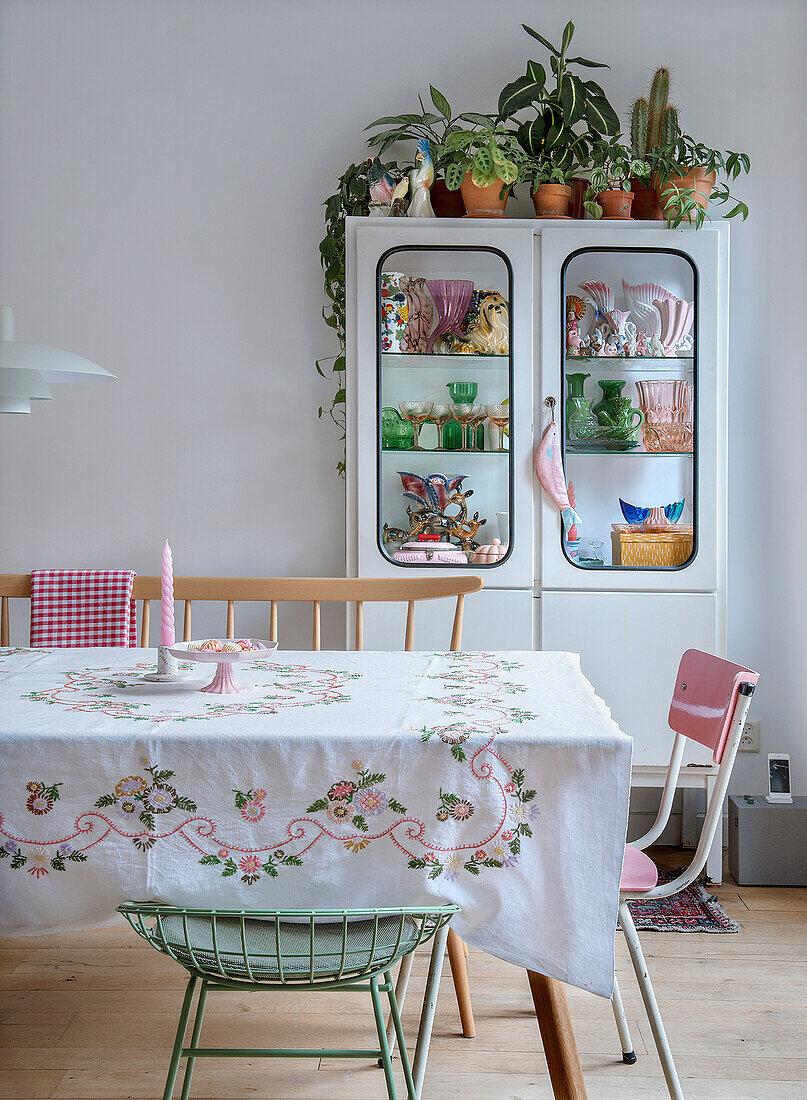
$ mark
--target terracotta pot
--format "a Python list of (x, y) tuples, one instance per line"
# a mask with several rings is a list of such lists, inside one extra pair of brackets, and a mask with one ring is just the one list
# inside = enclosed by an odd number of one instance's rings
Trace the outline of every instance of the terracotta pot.
[(538, 185), (532, 192), (532, 198), (536, 216), (540, 218), (545, 217), (564, 218), (568, 217), (567, 211), (572, 193), (572, 188), (564, 185), (542, 183)]
[(451, 191), (447, 187), (444, 179), (435, 179), (430, 192), (432, 207), (437, 217), (463, 217), (465, 213), (465, 205), (460, 191)]
[(567, 213), (572, 219), (581, 219), (585, 218), (584, 198), (589, 185), (588, 179), (580, 177), (571, 177), (570, 182), (572, 193)]
[(509, 195), (508, 191), (502, 200), (499, 196), (504, 183), (499, 180), (487, 187), (479, 187), (471, 180), (471, 172), (468, 170), (460, 189), (466, 213), (464, 217), (493, 217), (500, 218), (505, 217), (505, 208)]
[(632, 218), (636, 220), (663, 220), (663, 215), (654, 186), (649, 186), (638, 178), (631, 178), (631, 187), (634, 197), (631, 212)]
[(716, 180), (716, 175), (714, 171), (708, 172), (702, 167), (694, 167), (685, 175), (672, 177), (668, 183), (662, 184), (657, 174), (653, 176), (651, 181), (663, 210), (664, 201), (662, 197), (663, 191), (673, 185), (680, 189), (695, 189), (695, 203), (705, 211), (708, 205), (709, 199)]
[(632, 203), (634, 197), (632, 192), (627, 192), (621, 189), (610, 189), (602, 192), (596, 196), (596, 200), (602, 209), (604, 218), (630, 220)]

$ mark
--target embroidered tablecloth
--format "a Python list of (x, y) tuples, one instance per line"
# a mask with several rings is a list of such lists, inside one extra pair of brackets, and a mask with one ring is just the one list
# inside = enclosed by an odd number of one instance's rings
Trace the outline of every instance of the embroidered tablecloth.
[(566, 653), (280, 653), (238, 668), (238, 680), (249, 689), (235, 696), (199, 693), (214, 668), (188, 664), (189, 681), (167, 685), (141, 681), (154, 666), (154, 651), (113, 649), (50, 650), (2, 649), (0, 655), (0, 924), (8, 935), (87, 928), (109, 922), (122, 899), (152, 899), (175, 904), (262, 908), (378, 906), (444, 900), (463, 906), (453, 925), (465, 940), (495, 956), (607, 996), (612, 990), (614, 933), (629, 795), (631, 745), (579, 669), (579, 656)]

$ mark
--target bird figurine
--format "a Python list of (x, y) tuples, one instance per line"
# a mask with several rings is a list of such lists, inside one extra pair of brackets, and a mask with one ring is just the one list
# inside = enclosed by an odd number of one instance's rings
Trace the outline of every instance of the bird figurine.
[(409, 180), (408, 176), (404, 176), (397, 184), (392, 194), (392, 199), (390, 207), (390, 217), (406, 217), (406, 197), (409, 187)]
[(388, 210), (391, 205), (393, 193), (398, 182), (394, 176), (384, 168), (378, 157), (368, 159), (368, 178), (371, 208), (385, 206)]
[(420, 138), (417, 144), (417, 150), (415, 158), (416, 167), (411, 174), (411, 183), (412, 195), (408, 211), (408, 217), (418, 217), (435, 218), (430, 199), (430, 190), (435, 178), (434, 164), (428, 139)]

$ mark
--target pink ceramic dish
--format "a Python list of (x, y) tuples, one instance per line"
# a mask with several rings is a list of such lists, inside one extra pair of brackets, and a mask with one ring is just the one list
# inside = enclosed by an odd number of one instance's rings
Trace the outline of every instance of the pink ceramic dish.
[(232, 674), (231, 665), (236, 662), (245, 662), (273, 657), (279, 642), (266, 640), (248, 639), (255, 645), (259, 640), (262, 647), (249, 650), (232, 651), (189, 649), (189, 645), (198, 645), (198, 642), (187, 642), (179, 643), (169, 649), (170, 653), (179, 659), (205, 663), (214, 663), (218, 666), (212, 682), (199, 690), (205, 692), (222, 694), (242, 692), (247, 689), (236, 682)]
[(409, 542), (403, 544), (392, 556), (394, 560), (411, 564), (457, 564), (468, 565), (467, 555), (459, 546), (446, 542)]

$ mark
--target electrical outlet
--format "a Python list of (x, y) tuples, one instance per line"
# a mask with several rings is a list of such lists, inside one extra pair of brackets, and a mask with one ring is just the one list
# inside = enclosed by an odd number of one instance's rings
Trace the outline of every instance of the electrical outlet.
[(756, 721), (747, 721), (743, 728), (742, 735), (739, 747), (739, 752), (750, 752), (759, 753), (761, 748), (760, 737), (760, 723), (757, 719)]

